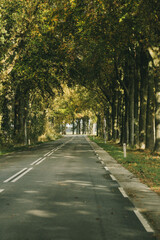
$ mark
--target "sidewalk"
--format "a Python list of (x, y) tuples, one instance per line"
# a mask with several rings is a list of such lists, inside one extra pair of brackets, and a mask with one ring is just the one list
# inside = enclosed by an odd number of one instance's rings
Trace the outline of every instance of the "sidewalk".
[(103, 161), (105, 165), (109, 170), (111, 174), (115, 177), (120, 186), (121, 187), (122, 187), (127, 194), (129, 198), (134, 205), (144, 217), (148, 222), (153, 229), (154, 229), (157, 240), (160, 240), (160, 196), (154, 192), (146, 185), (140, 182), (138, 178), (126, 169), (121, 165), (114, 159), (104, 150), (96, 144), (97, 143), (92, 142), (88, 139), (91, 145), (98, 155)]

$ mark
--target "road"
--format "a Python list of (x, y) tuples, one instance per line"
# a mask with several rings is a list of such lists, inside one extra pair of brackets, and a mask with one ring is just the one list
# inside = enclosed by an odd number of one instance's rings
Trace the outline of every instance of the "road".
[(46, 143), (36, 147), (28, 151), (18, 152), (0, 158), (0, 239), (3, 240), (98, 240), (154, 240), (153, 233), (147, 232), (135, 213), (134, 205), (130, 201), (120, 189), (118, 184), (108, 170), (101, 163), (85, 136), (67, 136), (54, 142)]

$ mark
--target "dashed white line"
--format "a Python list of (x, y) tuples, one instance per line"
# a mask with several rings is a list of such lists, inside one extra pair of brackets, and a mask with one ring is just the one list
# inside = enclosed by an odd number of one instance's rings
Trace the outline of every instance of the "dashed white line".
[(26, 170), (28, 169), (26, 168), (23, 169), (9, 178), (4, 181), (4, 183), (6, 183), (13, 179), (14, 178), (19, 175)]
[(5, 189), (0, 189), (0, 193), (2, 193), (4, 190)]
[(15, 182), (21, 178), (23, 176), (33, 169), (34, 168), (29, 168), (28, 170), (24, 172), (16, 178), (11, 181), (11, 182)]
[(124, 198), (128, 198), (128, 196), (122, 187), (120, 187), (118, 188), (121, 193), (122, 194)]
[(108, 167), (105, 166), (104, 169), (107, 171), (109, 171)]
[(111, 177), (113, 181), (117, 181), (117, 180), (111, 173), (110, 176)]
[(144, 227), (147, 232), (152, 232), (153, 234), (154, 231), (151, 227), (147, 221), (138, 210), (137, 208), (135, 211), (134, 209), (134, 212)]

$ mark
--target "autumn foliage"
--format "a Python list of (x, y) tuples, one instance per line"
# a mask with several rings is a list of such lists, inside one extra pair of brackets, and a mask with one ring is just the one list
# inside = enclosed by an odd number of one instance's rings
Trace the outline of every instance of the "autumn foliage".
[[(31, 0), (12, 0), (1, 0), (0, 7), (0, 118), (1, 124), (0, 133), (2, 143), (18, 142), (27, 144), (29, 139), (34, 142), (46, 131), (46, 122), (57, 119), (56, 128), (59, 120), (66, 123), (72, 119), (73, 123), (86, 115), (81, 112), (92, 111), (92, 118), (97, 117), (97, 135), (103, 135), (105, 131), (108, 140), (112, 139), (121, 143), (125, 142), (131, 146), (143, 149), (147, 148), (160, 152), (160, 74), (159, 64), (160, 58), (159, 54), (160, 34), (160, 2), (156, 0), (151, 1), (147, 0), (134, 1), (122, 0), (117, 1), (105, 0), (84, 1), (74, 0)], [(84, 93), (95, 100), (85, 105), (80, 97), (77, 101), (81, 109), (74, 104), (70, 110), (65, 109), (63, 114), (59, 110), (54, 111), (54, 106), (58, 106), (56, 102), (57, 96), (61, 96), (61, 102), (65, 101), (62, 94), (64, 84), (71, 88), (85, 88)], [(107, 122), (104, 130), (104, 117)], [(49, 111), (52, 116), (47, 116)], [(72, 92), (75, 97), (77, 93)]]

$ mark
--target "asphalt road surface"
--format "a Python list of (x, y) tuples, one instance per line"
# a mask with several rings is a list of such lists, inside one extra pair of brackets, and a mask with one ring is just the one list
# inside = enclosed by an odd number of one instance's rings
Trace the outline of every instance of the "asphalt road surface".
[(67, 136), (57, 141), (43, 144), (30, 150), (11, 154), (0, 158), (0, 240), (131, 240), (154, 240), (153, 233), (147, 232), (135, 213), (134, 205), (130, 201), (120, 190), (120, 187), (108, 170), (103, 166), (88, 142), (85, 136)]

